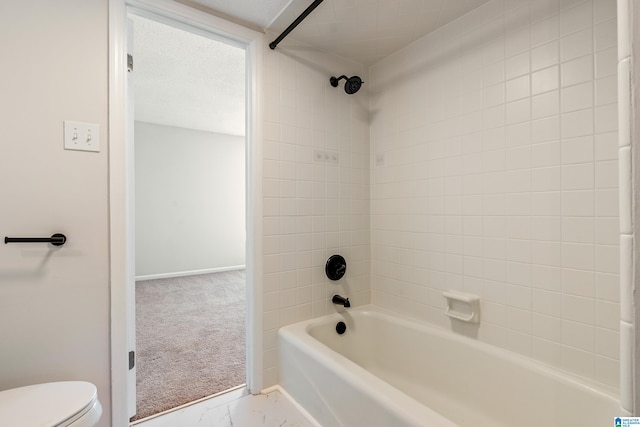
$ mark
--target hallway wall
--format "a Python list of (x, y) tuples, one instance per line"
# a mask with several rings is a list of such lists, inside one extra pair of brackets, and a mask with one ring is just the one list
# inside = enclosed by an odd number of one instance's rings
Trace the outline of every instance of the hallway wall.
[(245, 219), (245, 137), (141, 122), (137, 121), (135, 125), (136, 221), (136, 277), (155, 278), (227, 269), (245, 265), (246, 224)]

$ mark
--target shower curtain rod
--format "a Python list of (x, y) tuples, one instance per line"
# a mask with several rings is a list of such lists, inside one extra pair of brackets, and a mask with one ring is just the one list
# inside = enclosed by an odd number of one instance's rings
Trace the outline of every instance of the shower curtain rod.
[(275, 49), (278, 44), (299, 24), (321, 3), (324, 1), (322, 0), (314, 0), (312, 4), (295, 19), (292, 24), (291, 24), (273, 41), (268, 45), (272, 50)]

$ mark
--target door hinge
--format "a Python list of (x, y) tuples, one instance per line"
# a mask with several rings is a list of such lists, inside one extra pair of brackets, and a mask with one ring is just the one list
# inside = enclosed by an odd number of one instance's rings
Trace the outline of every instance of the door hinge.
[(127, 54), (127, 68), (128, 72), (132, 72), (133, 70), (133, 55), (129, 54)]
[(133, 369), (135, 366), (135, 351), (130, 351), (129, 354), (129, 370)]

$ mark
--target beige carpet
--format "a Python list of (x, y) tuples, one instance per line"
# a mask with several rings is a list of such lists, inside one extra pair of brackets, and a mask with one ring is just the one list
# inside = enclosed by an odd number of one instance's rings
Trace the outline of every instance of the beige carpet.
[(137, 415), (131, 420), (137, 420), (228, 389), (243, 384), (245, 380), (245, 317), (246, 313), (245, 292), (245, 270), (234, 271), (176, 278), (141, 281), (136, 283), (137, 392)]

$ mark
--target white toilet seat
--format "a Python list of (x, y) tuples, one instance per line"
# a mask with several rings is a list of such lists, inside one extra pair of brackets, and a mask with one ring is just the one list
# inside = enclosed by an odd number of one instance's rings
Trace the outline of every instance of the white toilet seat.
[(97, 397), (97, 389), (92, 383), (79, 381), (60, 382), (39, 384), (7, 390), (0, 392), (0, 426), (47, 427), (91, 427), (96, 424), (102, 413), (102, 409)]
[(100, 403), (96, 398), (92, 405), (88, 406), (81, 412), (56, 427), (94, 427), (100, 419), (102, 412), (102, 408)]

